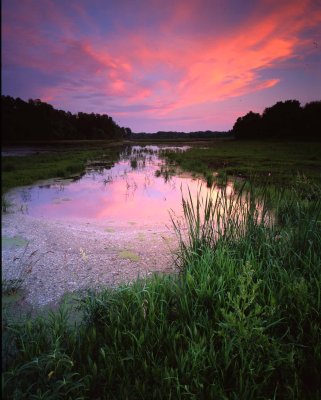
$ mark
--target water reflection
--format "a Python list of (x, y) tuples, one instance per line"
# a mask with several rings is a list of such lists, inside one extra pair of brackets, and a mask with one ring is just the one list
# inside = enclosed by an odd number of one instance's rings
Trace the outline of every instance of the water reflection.
[[(146, 224), (169, 223), (169, 210), (173, 210), (176, 215), (181, 215), (181, 190), (186, 196), (188, 187), (192, 196), (196, 196), (200, 185), (200, 180), (175, 175), (173, 168), (168, 167), (160, 157), (159, 152), (165, 147), (151, 146), (127, 146), (120, 155), (118, 162), (112, 165), (107, 160), (94, 160), (89, 163), (86, 172), (80, 179), (70, 182), (40, 185), (31, 187), (26, 194), (25, 189), (20, 192), (21, 200), (28, 205), (28, 215), (40, 217), (69, 219), (76, 218), (87, 218), (99, 220), (142, 223)], [(200, 194), (206, 194), (208, 190), (204, 184)], [(177, 151), (185, 151), (183, 147)]]

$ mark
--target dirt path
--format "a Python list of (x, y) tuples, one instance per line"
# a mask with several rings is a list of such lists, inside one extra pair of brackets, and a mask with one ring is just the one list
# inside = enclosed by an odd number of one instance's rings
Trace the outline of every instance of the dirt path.
[(176, 241), (174, 233), (164, 226), (152, 226), (147, 223), (138, 225), (132, 222), (116, 223), (111, 221), (75, 220), (48, 220), (41, 218), (35, 218), (17, 211), (2, 215), (2, 279), (7, 281), (18, 277), (21, 270), (23, 278), (24, 301), (33, 307), (37, 307), (57, 302), (64, 293), (115, 285), (157, 272), (174, 272), (173, 259), (171, 252), (176, 246)]

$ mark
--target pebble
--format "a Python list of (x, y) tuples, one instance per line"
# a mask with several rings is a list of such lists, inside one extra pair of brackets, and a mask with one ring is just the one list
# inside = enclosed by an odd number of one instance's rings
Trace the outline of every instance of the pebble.
[[(25, 274), (23, 286), (26, 292), (25, 301), (34, 307), (40, 307), (49, 303), (58, 302), (65, 292), (81, 291), (94, 288), (98, 285), (104, 287), (111, 287), (126, 282), (131, 282), (138, 277), (148, 276), (157, 271), (175, 271), (172, 256), (162, 235), (172, 236), (171, 246), (174, 251), (176, 244), (175, 235), (165, 226), (114, 224), (115, 232), (111, 235), (104, 231), (107, 224), (103, 222), (78, 220), (50, 220), (41, 217), (37, 218), (18, 212), (3, 214), (2, 235), (8, 237), (21, 236), (30, 242), (21, 262), (25, 265), (32, 265), (32, 273)], [(18, 270), (13, 260), (23, 249), (17, 247), (2, 250), (2, 271), (3, 279), (10, 279)], [(118, 258), (119, 251), (129, 250), (140, 256), (139, 262)], [(149, 238), (149, 230), (158, 233), (152, 237), (153, 243), (149, 246), (138, 238), (138, 234), (144, 234)], [(87, 257), (87, 261), (83, 261), (79, 248), (83, 249)], [(38, 250), (36, 254), (31, 256), (34, 250)], [(106, 240), (108, 236), (108, 247), (106, 247)], [(68, 251), (68, 261), (65, 259)]]

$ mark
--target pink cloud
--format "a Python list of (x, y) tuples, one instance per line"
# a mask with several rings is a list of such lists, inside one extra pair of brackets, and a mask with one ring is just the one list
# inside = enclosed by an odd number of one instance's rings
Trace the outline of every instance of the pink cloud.
[[(127, 3), (120, 2), (120, 7), (128, 24), (116, 24), (112, 31), (104, 31), (102, 26), (98, 27), (83, 3), (71, 3), (71, 7), (63, 10), (60, 3), (49, 0), (38, 2), (28, 0), (17, 3), (16, 10), (5, 6), (3, 29), (5, 49), (3, 59), (5, 65), (31, 68), (44, 74), (55, 76), (52, 84), (43, 84), (39, 89), (38, 97), (56, 104), (72, 104), (76, 95), (99, 96), (101, 107), (112, 108), (115, 115), (135, 115), (139, 117), (158, 118), (183, 117), (184, 112), (192, 112), (193, 107), (200, 114), (200, 106), (277, 87), (283, 80), (278, 73), (266, 75), (266, 71), (270, 71), (284, 61), (298, 59), (306, 52), (310, 54), (316, 50), (306, 45), (310, 41), (302, 36), (304, 30), (317, 28), (321, 22), (321, 12), (308, 0), (299, 0), (279, 2), (264, 0), (260, 2), (236, 24), (227, 26), (220, 19), (220, 11), (223, 16), (228, 12), (228, 5), (223, 11), (221, 2), (173, 1), (165, 4), (157, 0), (149, 1), (138, 10), (132, 8), (136, 14), (126, 17)], [(211, 22), (208, 14), (214, 17), (217, 27), (203, 28)], [(140, 24), (131, 25), (135, 17)], [(154, 21), (151, 25), (147, 24), (150, 19)], [(112, 21), (106, 19), (106, 24)]]

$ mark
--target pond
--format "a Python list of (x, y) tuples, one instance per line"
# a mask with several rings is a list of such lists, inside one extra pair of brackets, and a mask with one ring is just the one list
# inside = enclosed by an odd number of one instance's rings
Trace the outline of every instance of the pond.
[[(178, 243), (170, 216), (170, 210), (176, 223), (183, 213), (182, 197), (187, 198), (190, 194), (194, 201), (199, 193), (202, 198), (210, 193), (212, 200), (219, 199), (219, 190), (216, 186), (209, 191), (204, 180), (179, 171), (166, 163), (162, 151), (167, 149), (163, 146), (124, 146), (119, 151), (117, 160), (111, 160), (108, 156), (88, 161), (84, 174), (67, 179), (54, 179), (24, 187), (16, 188), (8, 192), (8, 200), (12, 205), (7, 213), (3, 213), (2, 230), (2, 272), (4, 282), (22, 282), (24, 301), (34, 307), (57, 303), (64, 294), (74, 292), (81, 293), (89, 289), (99, 290), (104, 287), (115, 287), (126, 282), (132, 282), (138, 277), (144, 277), (156, 273), (177, 273), (175, 261)], [(235, 192), (233, 184), (229, 183), (226, 190), (228, 195)], [(230, 200), (234, 197), (227, 196), (224, 205), (229, 209)], [(186, 147), (171, 147), (172, 151), (185, 151)], [(187, 233), (183, 220), (179, 220), (179, 226)], [(246, 198), (241, 205), (242, 210), (246, 209)], [(238, 216), (238, 207), (234, 214)]]
[[(130, 224), (164, 224), (170, 222), (169, 211), (171, 210), (177, 215), (181, 214), (182, 195), (186, 196), (190, 190), (192, 197), (196, 197), (198, 190), (203, 196), (208, 190), (203, 181), (192, 177), (186, 174), (177, 174), (174, 168), (168, 165), (161, 156), (162, 151), (170, 147), (151, 146), (126, 146), (120, 153), (118, 161), (111, 165), (109, 160), (103, 159), (89, 161), (85, 173), (80, 177), (68, 180), (57, 180), (20, 189), (18, 192), (20, 209), (32, 216), (45, 218), (66, 219), (82, 218), (114, 222), (124, 222)], [(185, 151), (187, 147), (171, 147), (175, 151)]]

